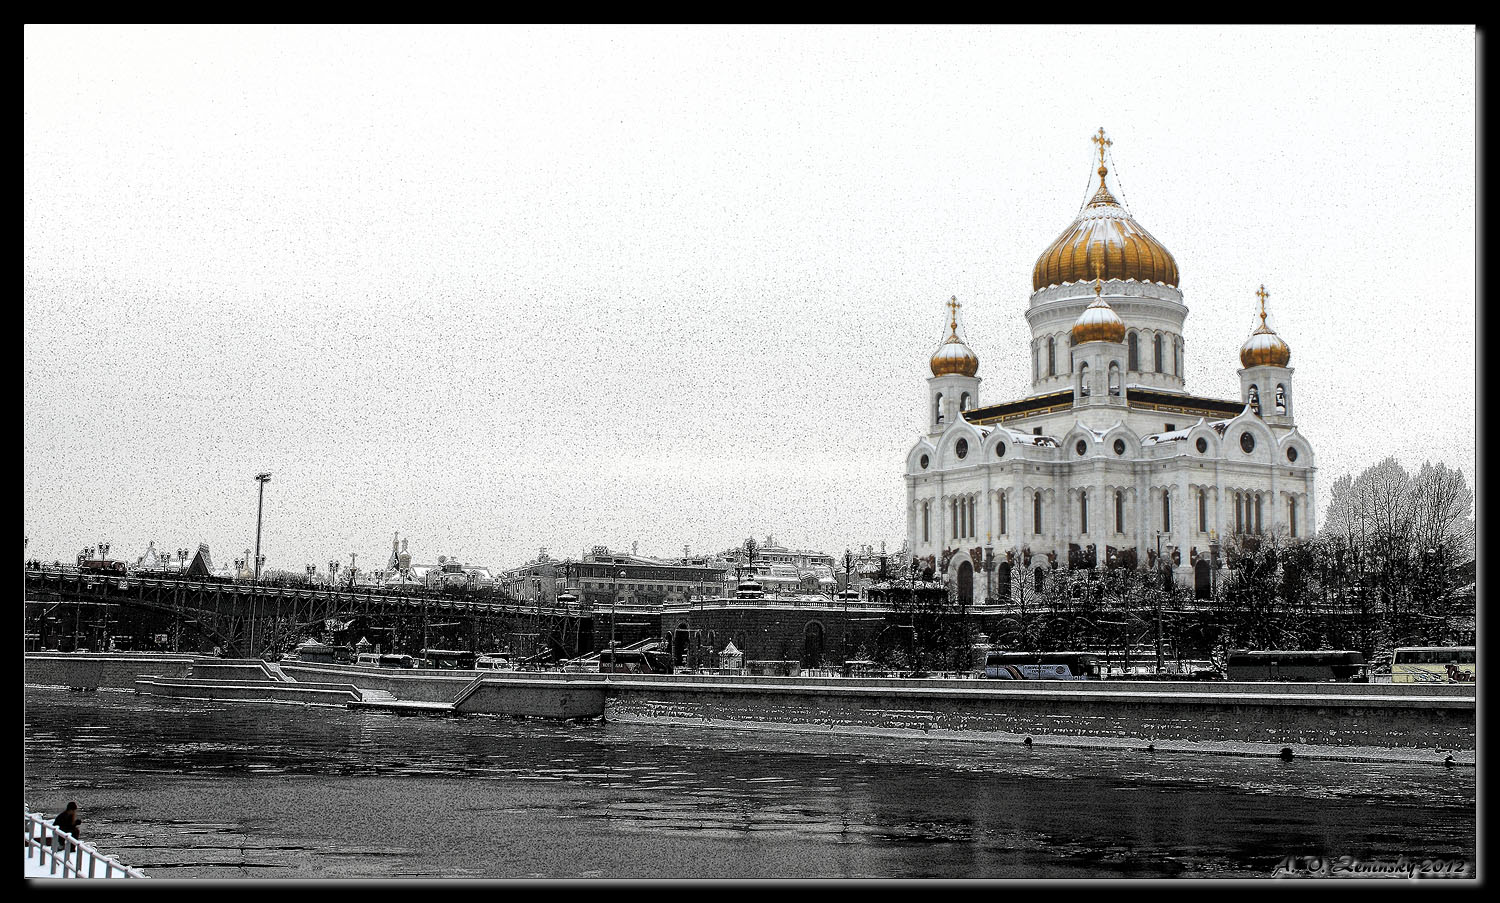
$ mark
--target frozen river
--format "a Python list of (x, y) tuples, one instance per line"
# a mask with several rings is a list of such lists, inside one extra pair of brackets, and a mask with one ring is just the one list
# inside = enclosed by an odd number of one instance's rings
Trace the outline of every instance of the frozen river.
[(501, 718), (400, 716), (348, 709), (178, 701), (114, 692), (87, 694), (29, 687), (25, 691), (25, 803), (52, 815), (70, 798), (80, 802), (86, 840), (155, 878), (690, 878), (939, 877), (968, 878), (1263, 877), (1287, 856), (1350, 857), (1365, 862), (1475, 858), (1476, 776), (1472, 768), (998, 746), (978, 743), (735, 732), (616, 723), (566, 724)]

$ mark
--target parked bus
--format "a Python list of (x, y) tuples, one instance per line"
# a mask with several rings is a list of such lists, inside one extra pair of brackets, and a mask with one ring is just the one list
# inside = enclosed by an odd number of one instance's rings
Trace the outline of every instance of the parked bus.
[(672, 657), (669, 653), (650, 651), (603, 650), (599, 654), (599, 671), (606, 673), (648, 673), (668, 674), (673, 673)]
[(110, 560), (81, 560), (78, 566), (80, 571), (84, 573), (98, 573), (124, 577), (127, 573), (127, 567), (124, 561)]
[(1343, 650), (1319, 650), (1315, 651), (1273, 650), (1254, 651), (1238, 650), (1229, 655), (1227, 665), (1228, 681), (1342, 682), (1369, 682), (1369, 673), (1363, 655), (1357, 651)]
[(1099, 680), (1101, 676), (1098, 656), (1089, 653), (1069, 652), (1031, 653), (1021, 652), (988, 652), (985, 657), (984, 678), (996, 679)]
[(1404, 647), (1394, 650), (1391, 666), (1391, 683), (1475, 683), (1477, 674), (1475, 647)]
[(454, 670), (473, 670), (478, 657), (477, 653), (463, 651), (432, 649), (422, 649), (419, 654), (424, 667), (433, 669)]

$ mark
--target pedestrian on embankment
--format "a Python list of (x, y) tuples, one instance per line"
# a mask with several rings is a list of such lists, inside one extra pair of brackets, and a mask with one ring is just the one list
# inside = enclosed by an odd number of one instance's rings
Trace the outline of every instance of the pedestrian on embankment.
[[(62, 812), (53, 821), (54, 828), (75, 838), (80, 838), (80, 826), (82, 822), (76, 801), (70, 801)], [(54, 846), (59, 849), (62, 845), (61, 838), (54, 834)]]

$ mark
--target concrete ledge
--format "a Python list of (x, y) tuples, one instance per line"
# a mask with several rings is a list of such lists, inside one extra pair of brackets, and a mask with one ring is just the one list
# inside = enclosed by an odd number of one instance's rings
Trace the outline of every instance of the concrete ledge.
[(301, 684), (287, 684), (256, 682), (240, 683), (175, 679), (157, 679), (148, 677), (137, 680), (137, 689), (141, 694), (177, 698), (248, 702), (277, 702), (343, 706), (360, 698), (358, 690), (351, 687), (333, 688), (312, 687)]
[[(614, 689), (755, 694), (771, 693), (794, 696), (848, 696), (915, 699), (967, 698), (978, 699), (1044, 699), (1065, 705), (1084, 702), (1125, 702), (1197, 705), (1264, 705), (1416, 708), (1472, 711), (1477, 707), (1473, 698), (1367, 695), (1347, 696), (1316, 693), (1253, 693), (1161, 692), (1146, 681), (1104, 690), (1102, 684), (1092, 689), (1056, 693), (1051, 685), (1082, 682), (1044, 681), (1007, 681), (974, 688), (942, 686), (929, 687), (873, 685), (847, 681), (839, 685), (770, 685), (758, 682), (676, 682), (642, 681), (631, 678), (601, 678), (601, 682)], [(1012, 688), (1023, 683), (1030, 686)]]
[(22, 678), (26, 684), (50, 686), (133, 689), (137, 678), (146, 675), (186, 676), (191, 673), (196, 656), (175, 654), (67, 653), (25, 653)]
[(455, 711), (466, 714), (497, 714), (566, 719), (603, 717), (606, 705), (606, 687), (599, 681), (560, 682), (550, 681), (493, 680), (481, 677), (453, 702)]

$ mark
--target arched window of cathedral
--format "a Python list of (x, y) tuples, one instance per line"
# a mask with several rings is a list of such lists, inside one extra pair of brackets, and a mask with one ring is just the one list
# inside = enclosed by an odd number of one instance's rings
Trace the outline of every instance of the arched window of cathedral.
[(959, 534), (958, 523), (959, 525), (958, 514), (957, 499), (950, 499), (949, 504), (950, 538), (958, 538)]
[(1036, 536), (1042, 534), (1042, 501), (1040, 492), (1034, 492), (1033, 497), (1034, 502), (1033, 507), (1034, 522), (1033, 531)]
[(1039, 344), (1034, 342), (1032, 350), (1033, 376), (1033, 382), (1037, 381), (1040, 377), (1039, 364)]
[(1206, 490), (1200, 489), (1198, 500), (1198, 520), (1199, 518), (1198, 532), (1202, 533), (1207, 532), (1207, 519)]
[(1139, 358), (1139, 340), (1136, 332), (1132, 331), (1128, 334), (1127, 341), (1127, 369), (1130, 371), (1140, 371)]
[(1274, 402), (1276, 413), (1284, 416), (1287, 412), (1285, 388), (1284, 384), (1278, 384), (1275, 391)]
[(1117, 362), (1112, 361), (1109, 366), (1108, 373), (1108, 394), (1113, 397), (1118, 397), (1121, 395), (1122, 385), (1121, 373)]
[(1295, 497), (1288, 497), (1288, 519), (1290, 537), (1297, 538), (1296, 500)]
[(922, 502), (922, 534), (924, 543), (930, 542), (930, 502)]
[(1056, 346), (1054, 338), (1049, 337), (1047, 341), (1048, 377), (1056, 376)]
[(1086, 534), (1088, 531), (1088, 508), (1087, 491), (1081, 490), (1079, 494), (1080, 510), (1080, 532)]
[(961, 394), (960, 405), (960, 411), (962, 412), (970, 410), (972, 400), (970, 393), (965, 392)]
[(1078, 366), (1078, 391), (1080, 397), (1088, 397), (1090, 394), (1090, 388), (1088, 384), (1088, 364), (1085, 362)]
[(1234, 492), (1235, 516), (1235, 534), (1241, 534), (1244, 532), (1244, 509), (1242, 493)]
[(1182, 340), (1179, 338), (1174, 340), (1175, 357), (1174, 358), (1174, 375), (1182, 377), (1182, 363), (1183, 345)]
[(1118, 534), (1124, 534), (1124, 512), (1123, 491), (1116, 490), (1115, 495), (1115, 532)]
[(999, 533), (1004, 536), (1007, 532), (1007, 514), (1006, 509), (1007, 505), (1006, 492), (1000, 492), (998, 500), (998, 509)]
[(934, 420), (935, 424), (940, 424), (944, 423), (943, 401), (943, 393), (938, 393), (935, 398), (935, 416)]
[(1262, 494), (1256, 493), (1254, 499), (1254, 533), (1259, 534), (1263, 533), (1262, 510)]
[(969, 537), (974, 538), (977, 534), (977, 498), (971, 497), (969, 500)]
[(1257, 385), (1251, 384), (1248, 389), (1247, 397), (1247, 401), (1253, 413), (1260, 416), (1261, 411)]
[(1163, 532), (1171, 532), (1171, 510), (1170, 495), (1168, 491), (1164, 489), (1162, 493), (1162, 528)]
[(1163, 373), (1164, 363), (1163, 342), (1162, 335), (1159, 333), (1154, 336), (1153, 346), (1154, 352), (1154, 369), (1156, 373)]

